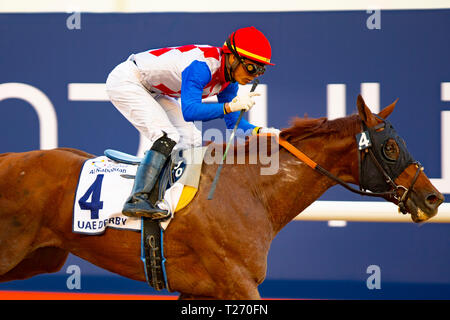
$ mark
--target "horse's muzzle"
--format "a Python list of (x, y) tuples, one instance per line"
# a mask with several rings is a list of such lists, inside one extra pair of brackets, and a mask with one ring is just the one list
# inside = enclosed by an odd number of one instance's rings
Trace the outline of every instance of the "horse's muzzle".
[(407, 202), (408, 211), (411, 213), (411, 217), (414, 222), (418, 223), (426, 221), (434, 216), (438, 213), (438, 207), (443, 203), (445, 199), (443, 195), (439, 192), (432, 192), (425, 195), (418, 195), (417, 193), (413, 192)]

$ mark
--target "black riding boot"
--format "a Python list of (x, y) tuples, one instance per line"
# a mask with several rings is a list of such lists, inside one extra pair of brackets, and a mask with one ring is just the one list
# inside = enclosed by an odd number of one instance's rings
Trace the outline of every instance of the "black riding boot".
[(149, 202), (149, 195), (153, 188), (159, 175), (176, 142), (169, 138), (164, 133), (164, 136), (155, 141), (151, 149), (146, 152), (144, 157), (138, 167), (131, 195), (127, 200), (124, 206), (122, 213), (127, 216), (134, 217), (147, 217), (155, 220), (167, 218), (170, 213), (166, 210), (161, 209)]

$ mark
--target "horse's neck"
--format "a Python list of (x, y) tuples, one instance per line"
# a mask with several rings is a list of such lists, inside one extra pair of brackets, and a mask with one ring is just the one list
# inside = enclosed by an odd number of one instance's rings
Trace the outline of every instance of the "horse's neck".
[[(309, 167), (298, 159), (293, 155), (284, 149), (280, 149), (279, 160), (279, 169), (276, 175), (270, 176), (260, 176), (259, 182), (265, 187), (262, 188), (271, 219), (272, 219), (273, 229), (277, 232), (306, 208), (315, 201), (328, 189), (336, 183)], [(299, 144), (299, 148), (307, 155), (317, 163), (340, 178), (349, 183), (357, 183), (357, 176), (358, 166), (356, 160), (356, 153), (353, 140), (349, 137), (344, 139), (332, 138), (314, 138), (303, 141)]]

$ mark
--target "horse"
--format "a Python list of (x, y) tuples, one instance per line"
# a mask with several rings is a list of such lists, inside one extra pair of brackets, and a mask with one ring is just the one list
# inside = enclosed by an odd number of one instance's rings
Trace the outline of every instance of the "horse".
[[(272, 241), (279, 231), (331, 187), (337, 184), (362, 186), (362, 175), (370, 171), (367, 190), (359, 190), (360, 194), (377, 195), (397, 204), (403, 203), (403, 212), (410, 214), (413, 222), (421, 223), (435, 216), (444, 197), (432, 184), (417, 162), (405, 163), (396, 177), (376, 169), (368, 152), (360, 145), (371, 145), (360, 135), (368, 130), (377, 133), (385, 130), (386, 118), (393, 112), (396, 101), (374, 115), (359, 94), (357, 101), (358, 112), (350, 116), (333, 120), (322, 118), (295, 118), (291, 127), (281, 131), (279, 136), (304, 154), (322, 170), (312, 170), (305, 160), (300, 160), (284, 147), (280, 146), (274, 136), (262, 137), (277, 146), (275, 153), (279, 158), (279, 168), (276, 173), (263, 175), (259, 172), (263, 164), (225, 164), (213, 199), (208, 201), (207, 196), (218, 167), (217, 163), (203, 164), (198, 192), (188, 206), (176, 213), (164, 233), (164, 251), (167, 280), (170, 291), (179, 292), (179, 299), (261, 299), (257, 286), (265, 280), (268, 253)], [(140, 232), (108, 228), (103, 235), (89, 236), (72, 233), (72, 216), (77, 179), (84, 161), (95, 156), (83, 151), (67, 148), (37, 150), (20, 153), (0, 154), (0, 282), (29, 278), (38, 274), (56, 272), (63, 266), (69, 252), (111, 272), (138, 281), (146, 281), (144, 267), (140, 257)], [(377, 165), (382, 167), (400, 160), (402, 152), (408, 152), (402, 140), (389, 135), (383, 143), (384, 159)], [(380, 180), (384, 187), (370, 187), (371, 182)], [(380, 143), (372, 139), (374, 150), (380, 147)], [(362, 164), (364, 160), (371, 162), (372, 166)], [(247, 158), (251, 151), (246, 148)]]

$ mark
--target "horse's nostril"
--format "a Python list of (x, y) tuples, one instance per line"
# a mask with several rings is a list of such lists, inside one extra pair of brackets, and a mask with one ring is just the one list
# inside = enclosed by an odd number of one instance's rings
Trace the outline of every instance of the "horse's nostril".
[(429, 206), (436, 208), (444, 201), (444, 197), (440, 194), (431, 194), (426, 197), (426, 201)]

